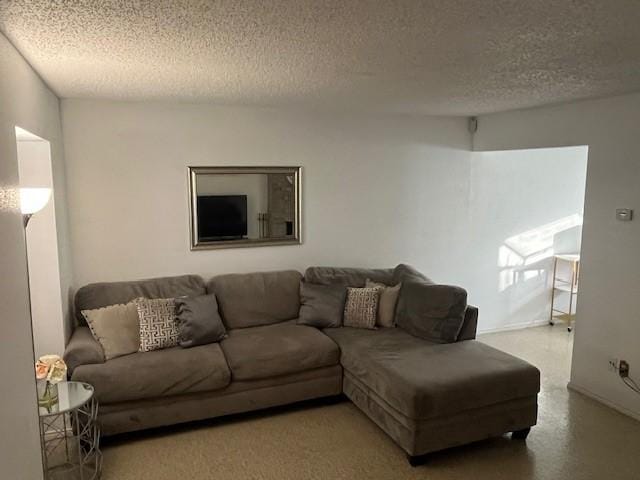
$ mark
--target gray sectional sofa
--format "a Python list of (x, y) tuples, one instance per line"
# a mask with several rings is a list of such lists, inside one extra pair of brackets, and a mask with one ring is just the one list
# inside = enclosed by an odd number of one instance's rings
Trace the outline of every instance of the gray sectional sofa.
[[(64, 356), (73, 379), (93, 384), (100, 404), (99, 416), (103, 436), (254, 410), (343, 393), (403, 449), (412, 461), (426, 453), (512, 432), (523, 438), (536, 422), (539, 370), (525, 362), (474, 340), (478, 309), (466, 306), (462, 328), (455, 343), (436, 343), (417, 338), (401, 327), (372, 330), (345, 327), (320, 329), (295, 323), (300, 309), (300, 283), (303, 278), (297, 270), (261, 273), (220, 275), (206, 283), (199, 276), (185, 276), (129, 282), (91, 284), (78, 290), (75, 300), (76, 312), (130, 301), (136, 297), (167, 298), (215, 293), (228, 336), (220, 342), (189, 348), (177, 348), (135, 353), (105, 361), (101, 345), (93, 338), (81, 314)], [(395, 285), (398, 268), (373, 270), (312, 267), (305, 272), (305, 280), (314, 283), (338, 283), (359, 288), (368, 279)]]

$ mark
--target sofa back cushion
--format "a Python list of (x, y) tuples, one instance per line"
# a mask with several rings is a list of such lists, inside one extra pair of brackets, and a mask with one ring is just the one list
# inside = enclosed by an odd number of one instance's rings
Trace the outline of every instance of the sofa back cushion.
[(405, 282), (420, 282), (430, 284), (436, 284), (432, 280), (410, 265), (406, 264), (398, 264), (393, 270), (393, 285)]
[(464, 324), (467, 307), (467, 292), (462, 288), (455, 286), (437, 284), (410, 265), (400, 264), (394, 268), (394, 281), (402, 284), (396, 310), (396, 324), (411, 335), (437, 343), (451, 343), (457, 341)]
[(457, 341), (464, 322), (467, 305), (467, 292), (463, 288), (447, 285), (436, 285), (423, 282), (408, 281), (402, 283), (396, 314), (396, 322), (398, 326), (414, 336), (437, 343), (451, 343)]
[(305, 272), (305, 281), (311, 283), (327, 285), (333, 284), (337, 284), (355, 288), (364, 288), (367, 279), (387, 285), (395, 285), (393, 278), (393, 269), (346, 268), (334, 267), (325, 267), (315, 266), (307, 268)]
[(80, 325), (87, 325), (81, 313), (82, 310), (91, 310), (117, 304), (125, 304), (137, 298), (141, 297), (153, 299), (158, 298), (175, 298), (183, 296), (194, 297), (206, 294), (204, 282), (201, 277), (194, 275), (179, 276), (156, 278), (133, 281), (96, 283), (90, 284), (80, 288), (75, 294), (75, 305), (76, 317)]
[(242, 274), (230, 274), (213, 277), (207, 284), (207, 293), (215, 293), (223, 320), (228, 329), (252, 327), (272, 324), (297, 318), (300, 307), (300, 297), (299, 293), (301, 274), (296, 271), (276, 271)]

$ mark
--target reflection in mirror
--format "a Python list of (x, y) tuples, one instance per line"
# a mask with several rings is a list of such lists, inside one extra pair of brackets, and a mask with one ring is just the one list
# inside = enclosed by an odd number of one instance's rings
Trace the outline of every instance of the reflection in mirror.
[(190, 180), (192, 249), (217, 248), (300, 243), (300, 167), (189, 167)]

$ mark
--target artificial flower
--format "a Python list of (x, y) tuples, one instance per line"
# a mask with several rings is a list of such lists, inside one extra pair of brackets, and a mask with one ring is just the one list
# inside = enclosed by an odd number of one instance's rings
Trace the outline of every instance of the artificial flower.
[(66, 379), (67, 370), (67, 366), (60, 356), (56, 355), (42, 355), (36, 363), (36, 378), (40, 380), (46, 379), (49, 383), (54, 384), (58, 383)]

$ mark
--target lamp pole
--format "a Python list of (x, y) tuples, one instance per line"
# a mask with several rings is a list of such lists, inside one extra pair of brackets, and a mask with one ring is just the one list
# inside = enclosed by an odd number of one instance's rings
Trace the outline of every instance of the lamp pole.
[[(21, 192), (21, 207), (24, 207), (23, 203), (31, 199), (27, 195), (36, 192), (44, 192), (46, 190), (46, 194), (40, 198), (40, 204), (34, 208), (32, 204), (29, 204), (28, 213), (23, 213), (23, 225), (26, 267), (27, 281), (28, 306), (29, 316), (31, 322), (31, 341), (33, 360), (36, 354), (35, 347), (31, 293), (31, 282), (29, 265), (28, 244), (27, 226), (33, 214), (42, 209), (48, 203), (51, 192), (50, 189), (23, 189)], [(38, 390), (37, 381), (34, 374), (34, 381), (36, 389), (36, 406), (38, 417), (38, 424), (40, 432), (41, 454), (41, 462), (43, 473), (43, 478), (47, 478), (47, 472), (45, 466), (45, 459), (44, 428), (40, 420), (38, 396)]]

